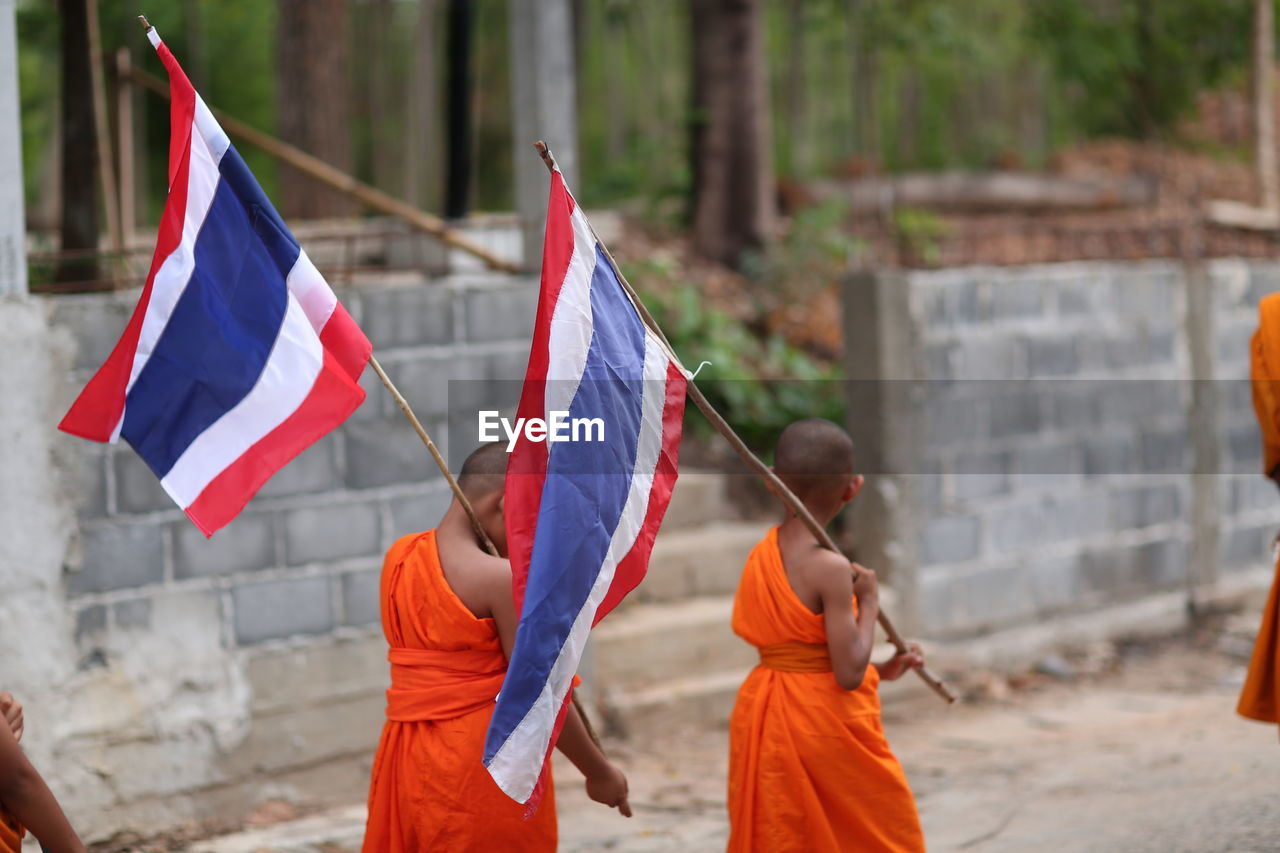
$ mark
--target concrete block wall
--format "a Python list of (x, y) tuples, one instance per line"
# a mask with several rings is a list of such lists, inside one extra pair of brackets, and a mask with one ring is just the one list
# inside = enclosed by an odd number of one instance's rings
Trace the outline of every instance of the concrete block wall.
[[(846, 338), (874, 336), (867, 322), (900, 326), (902, 339), (896, 347), (854, 347), (848, 355), (874, 364), (849, 364), (850, 374), (907, 389), (887, 420), (875, 428), (855, 427), (873, 465), (871, 510), (859, 510), (858, 545), (886, 562), (916, 631), (937, 638), (961, 638), (1184, 588), (1193, 596), (1229, 573), (1267, 565), (1270, 538), (1280, 524), (1280, 495), (1260, 477), (1259, 440), (1250, 401), (1247, 348), (1260, 296), (1280, 288), (1280, 265), (1222, 261), (1196, 266), (1156, 261), (1135, 263), (1087, 263), (855, 275), (846, 291)], [(866, 310), (868, 304), (897, 304), (890, 316)], [(877, 497), (877, 488), (899, 496), (892, 503)], [(865, 393), (851, 397), (856, 415)]]
[[(58, 665), (32, 675), (10, 666), (0, 687), (21, 695), (29, 708), (28, 746), (90, 837), (99, 839), (117, 831), (165, 831), (183, 823), (235, 824), (266, 798), (281, 797), (307, 806), (361, 797), (381, 727), (388, 666), (378, 621), (378, 584), (382, 555), (396, 537), (435, 525), (449, 502), (448, 490), (425, 449), (370, 369), (362, 378), (369, 398), (345, 425), (310, 448), (267, 484), (235, 521), (208, 540), (176, 509), (153, 475), (127, 446), (100, 446), (53, 431), (62, 412), (115, 344), (137, 297), (131, 293), (34, 298), (1, 306), (0, 327), (29, 326), (29, 359), (42, 369), (19, 374), (16, 358), (3, 365), (7, 399), (42, 401), (0, 414), (3, 434), (27, 437), (32, 474), (10, 465), (0, 503), (6, 525), (20, 531), (43, 512), (57, 516), (41, 538), (39, 609), (58, 616), (36, 622), (0, 619), (0, 649), (56, 648)], [(476, 442), (474, 418), (450, 425), (450, 394), (503, 409), (514, 406), (518, 382), (523, 373), (536, 296), (534, 279), (464, 270), (432, 281), (362, 282), (338, 294), (373, 342), (377, 356), (455, 466)], [(0, 558), (0, 598), (15, 599), (29, 553), (17, 550)], [(36, 475), (47, 478), (47, 499), (35, 487)]]

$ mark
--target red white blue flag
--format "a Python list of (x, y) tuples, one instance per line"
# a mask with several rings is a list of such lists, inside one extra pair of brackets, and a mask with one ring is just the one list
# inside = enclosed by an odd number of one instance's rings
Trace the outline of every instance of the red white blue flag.
[(646, 327), (558, 169), (552, 173), (539, 300), (530, 357), (517, 416), (552, 423), (559, 412), (571, 422), (598, 422), (603, 429), (561, 430), (566, 439), (535, 441), (523, 432), (509, 456), (505, 493), (505, 517), (519, 625), (507, 673), (488, 731), (484, 762), (498, 785), (516, 801), (537, 805), (546, 761), (563, 723), (572, 682), (591, 628), (641, 582), (675, 482), (687, 380), (684, 370), (662, 341)]
[(137, 306), (119, 343), (62, 420), (59, 429), (91, 440), (115, 442), (122, 436), (155, 472), (165, 490), (207, 536), (231, 521), (264, 483), (303, 450), (340, 424), (366, 397), (357, 382), (372, 347), (296, 241), (168, 49), (152, 28), (147, 32), (169, 74), (171, 99), (169, 190), (150, 270)]

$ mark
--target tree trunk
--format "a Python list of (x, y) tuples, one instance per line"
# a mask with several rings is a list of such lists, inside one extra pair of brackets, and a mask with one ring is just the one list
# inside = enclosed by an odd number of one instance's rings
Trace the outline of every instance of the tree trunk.
[[(278, 108), (279, 134), (282, 139), (344, 171), (351, 172), (352, 153), (349, 106), (349, 55), (346, 0), (279, 0)], [(320, 218), (349, 215), (353, 207), (348, 197), (322, 186), (289, 166), (281, 165), (281, 208), (286, 217)]]
[(789, 177), (794, 179), (807, 173), (811, 164), (808, 125), (808, 112), (806, 95), (807, 69), (805, 0), (790, 0), (788, 8), (788, 33), (789, 51), (786, 90), (788, 126), (786, 135), (789, 141), (787, 147)]
[(769, 106), (764, 51), (763, 17), (760, 0), (691, 0), (693, 66), (691, 134), (694, 184), (693, 208), (694, 248), (701, 256), (735, 267), (739, 265), (745, 250), (762, 247), (772, 235), (776, 205), (771, 153)]
[(200, 0), (184, 0), (182, 7), (183, 32), (186, 44), (182, 59), (183, 69), (197, 90), (208, 86), (207, 62), (200, 8)]
[(876, 0), (850, 0), (848, 20), (851, 31), (850, 37), (854, 71), (853, 100), (854, 139), (857, 153), (864, 158), (866, 166), (877, 171), (880, 164), (880, 135), (877, 98), (878, 86), (878, 58), (876, 52), (877, 38), (872, 26), (877, 11), (875, 7)]
[[(396, 10), (391, 0), (370, 0), (366, 5), (365, 23), (369, 48), (368, 55), (363, 57), (367, 72), (365, 78), (368, 89), (365, 101), (369, 112), (369, 152), (372, 183), (380, 189), (398, 195), (405, 191), (405, 174), (403, 152), (403, 135), (397, 132), (400, 106), (405, 100), (396, 92), (399, 88), (393, 65), (393, 32)], [(426, 50), (425, 46), (419, 45), (418, 50)]]
[(445, 218), (458, 219), (466, 216), (469, 209), (471, 178), (471, 46), (473, 27), (473, 11), (469, 0), (449, 0), (447, 31), (447, 99), (446, 103), (447, 165), (446, 175)]
[(1254, 79), (1256, 163), (1258, 183), (1262, 194), (1262, 207), (1269, 210), (1280, 210), (1280, 174), (1277, 170), (1273, 84), (1274, 54), (1274, 13), (1273, 0), (1255, 0)]
[[(90, 64), (89, 19), (86, 0), (64, 0), (61, 4), (62, 122), (63, 137), (62, 160), (61, 249), (65, 252), (97, 250), (99, 236), (98, 173), (99, 161), (92, 94), (93, 90)], [(56, 279), (61, 282), (97, 280), (99, 274), (96, 259), (90, 257), (64, 260), (57, 266)]]
[(439, 113), (439, 84), (437, 47), (441, 44), (438, 35), (438, 0), (419, 0), (416, 46), (408, 112), (409, 139), (406, 160), (406, 182), (409, 188), (409, 200), (421, 209), (438, 211), (440, 203), (440, 176), (443, 164), (440, 154)]

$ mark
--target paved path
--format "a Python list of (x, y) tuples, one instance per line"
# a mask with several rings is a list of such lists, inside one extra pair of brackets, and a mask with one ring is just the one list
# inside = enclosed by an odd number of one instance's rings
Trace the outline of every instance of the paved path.
[[(1010, 691), (1003, 680), (988, 678), (981, 698), (947, 710), (928, 695), (891, 705), (885, 725), (916, 793), (930, 850), (996, 853), (1079, 851), (1258, 853), (1280, 850), (1280, 741), (1274, 728), (1239, 719), (1233, 709), (1243, 670), (1238, 641), (1235, 656), (1218, 650), (1224, 643), (1212, 636), (1201, 643), (1174, 642), (1158, 650), (1140, 649), (1090, 667), (1099, 673), (1066, 681), (1033, 676)], [(573, 768), (557, 761), (562, 851), (622, 851), (626, 853), (721, 851), (727, 835), (724, 803), (726, 732), (674, 732), (660, 744), (610, 744), (610, 750), (628, 769), (637, 815), (629, 821), (587, 800)], [(358, 806), (186, 847), (211, 853), (345, 853), (358, 849), (364, 811)]]
[[(1244, 669), (1240, 661), (1216, 650), (1177, 644), (1151, 656), (1141, 652), (1105, 674), (1066, 684), (1045, 679), (1001, 698), (944, 710), (925, 697), (894, 709), (885, 724), (916, 792), (930, 850), (993, 853), (1036, 851), (1280, 851), (1280, 741), (1274, 728), (1242, 720), (1234, 714), (1235, 695)], [(726, 832), (723, 807), (725, 732), (673, 739), (663, 759), (629, 757), (638, 815), (627, 823), (588, 801), (565, 772), (561, 805), (563, 851), (722, 851)]]

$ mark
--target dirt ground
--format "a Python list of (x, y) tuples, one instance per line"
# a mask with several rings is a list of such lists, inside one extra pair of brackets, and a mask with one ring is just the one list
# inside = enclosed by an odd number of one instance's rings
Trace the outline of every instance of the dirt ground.
[[(1095, 651), (1090, 662), (1065, 661), (1074, 672), (1007, 680), (990, 678), (969, 691), (979, 697), (949, 709), (927, 695), (895, 705), (886, 714), (886, 730), (915, 790), (930, 851), (1011, 851), (1280, 851), (1280, 739), (1275, 728), (1243, 720), (1233, 713), (1248, 648), (1242, 637), (1209, 633), (1153, 645)], [(629, 822), (587, 800), (567, 766), (557, 774), (563, 851), (722, 851), (727, 834), (724, 799), (727, 732), (674, 734), (667, 742), (613, 749), (627, 767), (637, 815)]]

